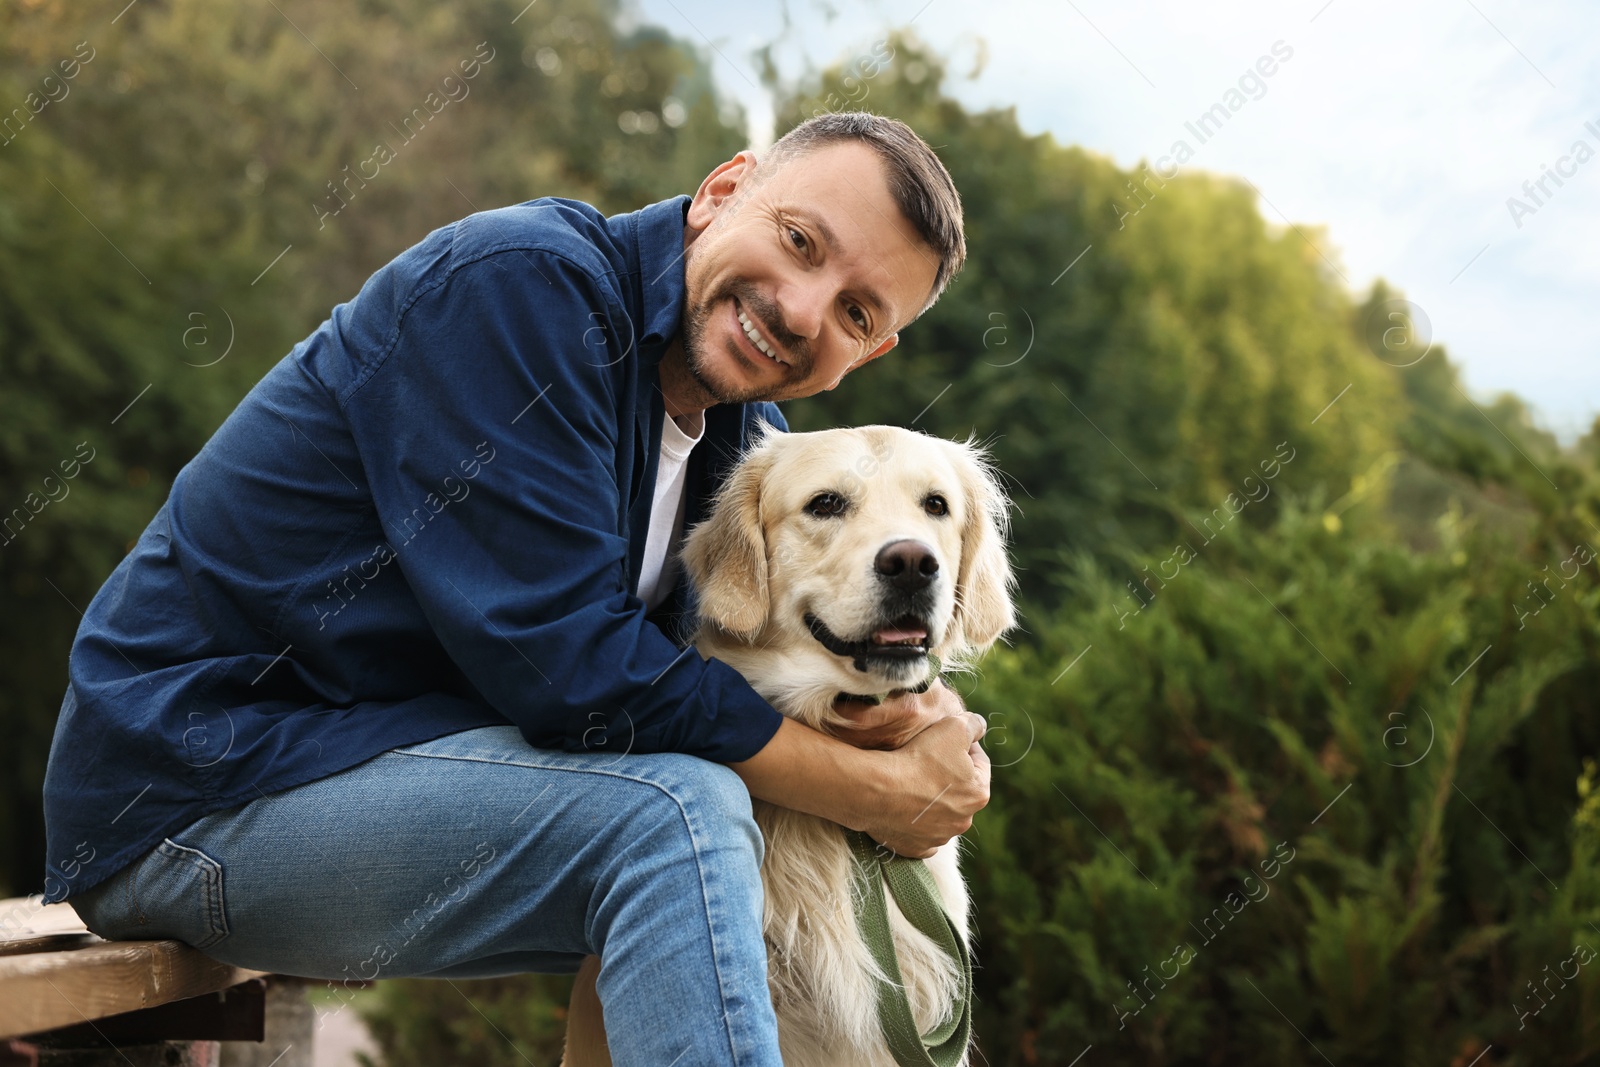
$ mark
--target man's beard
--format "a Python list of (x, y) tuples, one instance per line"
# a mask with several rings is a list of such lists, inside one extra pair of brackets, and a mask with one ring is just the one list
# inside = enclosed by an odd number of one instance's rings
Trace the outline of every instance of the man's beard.
[[(734, 279), (724, 284), (698, 304), (686, 309), (683, 324), (683, 343), (685, 364), (691, 377), (709, 397), (722, 404), (746, 403), (775, 399), (792, 382), (805, 380), (811, 373), (811, 360), (805, 340), (784, 329), (778, 308), (747, 283)], [(786, 379), (773, 385), (741, 389), (727, 382), (717, 380), (706, 357), (706, 326), (715, 308), (729, 297), (736, 297), (746, 316), (778, 344), (790, 365), (784, 368)]]

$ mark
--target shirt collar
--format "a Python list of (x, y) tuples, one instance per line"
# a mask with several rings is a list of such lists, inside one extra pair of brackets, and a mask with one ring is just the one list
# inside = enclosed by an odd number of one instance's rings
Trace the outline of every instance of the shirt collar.
[(679, 195), (647, 206), (620, 218), (631, 219), (639, 272), (641, 334), (639, 338), (641, 355), (647, 362), (658, 362), (666, 345), (679, 331), (685, 303), (684, 232), (691, 196)]

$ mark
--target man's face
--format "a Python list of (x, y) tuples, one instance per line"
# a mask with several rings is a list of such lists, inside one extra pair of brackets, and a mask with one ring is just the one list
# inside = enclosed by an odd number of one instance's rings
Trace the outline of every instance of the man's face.
[(938, 259), (901, 213), (889, 191), (880, 157), (864, 143), (844, 142), (818, 148), (790, 160), (756, 185), (746, 152), (711, 173), (690, 207), (688, 224), (693, 234), (685, 253), (686, 299), (682, 341), (689, 375), (709, 402), (730, 403), (803, 397), (835, 386), (845, 373), (895, 346), (897, 329), (914, 317), (932, 287)]

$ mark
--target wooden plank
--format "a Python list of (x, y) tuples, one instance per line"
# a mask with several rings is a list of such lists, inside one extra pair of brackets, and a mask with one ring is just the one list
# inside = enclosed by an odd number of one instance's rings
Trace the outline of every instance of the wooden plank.
[(253, 979), (221, 991), (57, 1028), (28, 1038), (30, 1042), (49, 1048), (81, 1048), (148, 1044), (166, 1041), (196, 1041), (261, 1042), (265, 1035), (267, 979)]
[(224, 964), (181, 942), (169, 941), (99, 941), (73, 950), (0, 957), (0, 1039), (32, 1033), (217, 991), (268, 973)]
[(88, 932), (81, 919), (69, 903), (44, 904), (41, 896), (34, 896), (0, 900), (0, 951), (13, 943), (43, 936), (74, 933), (83, 934)]
[(70, 949), (102, 940), (88, 931), (74, 909), (65, 902), (46, 905), (40, 896), (0, 900), (0, 956), (33, 952)]
[(92, 933), (82, 932), (80, 933), (51, 933), (0, 941), (0, 956), (15, 955), (47, 951), (69, 950), (102, 941)]

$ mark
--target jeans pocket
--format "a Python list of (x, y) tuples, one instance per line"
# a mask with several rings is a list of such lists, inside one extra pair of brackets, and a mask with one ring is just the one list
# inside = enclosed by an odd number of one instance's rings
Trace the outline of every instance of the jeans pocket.
[(228, 934), (221, 863), (202, 851), (168, 839), (104, 883), (72, 900), (75, 909), (91, 931), (110, 940), (178, 940), (200, 950), (215, 944)]

